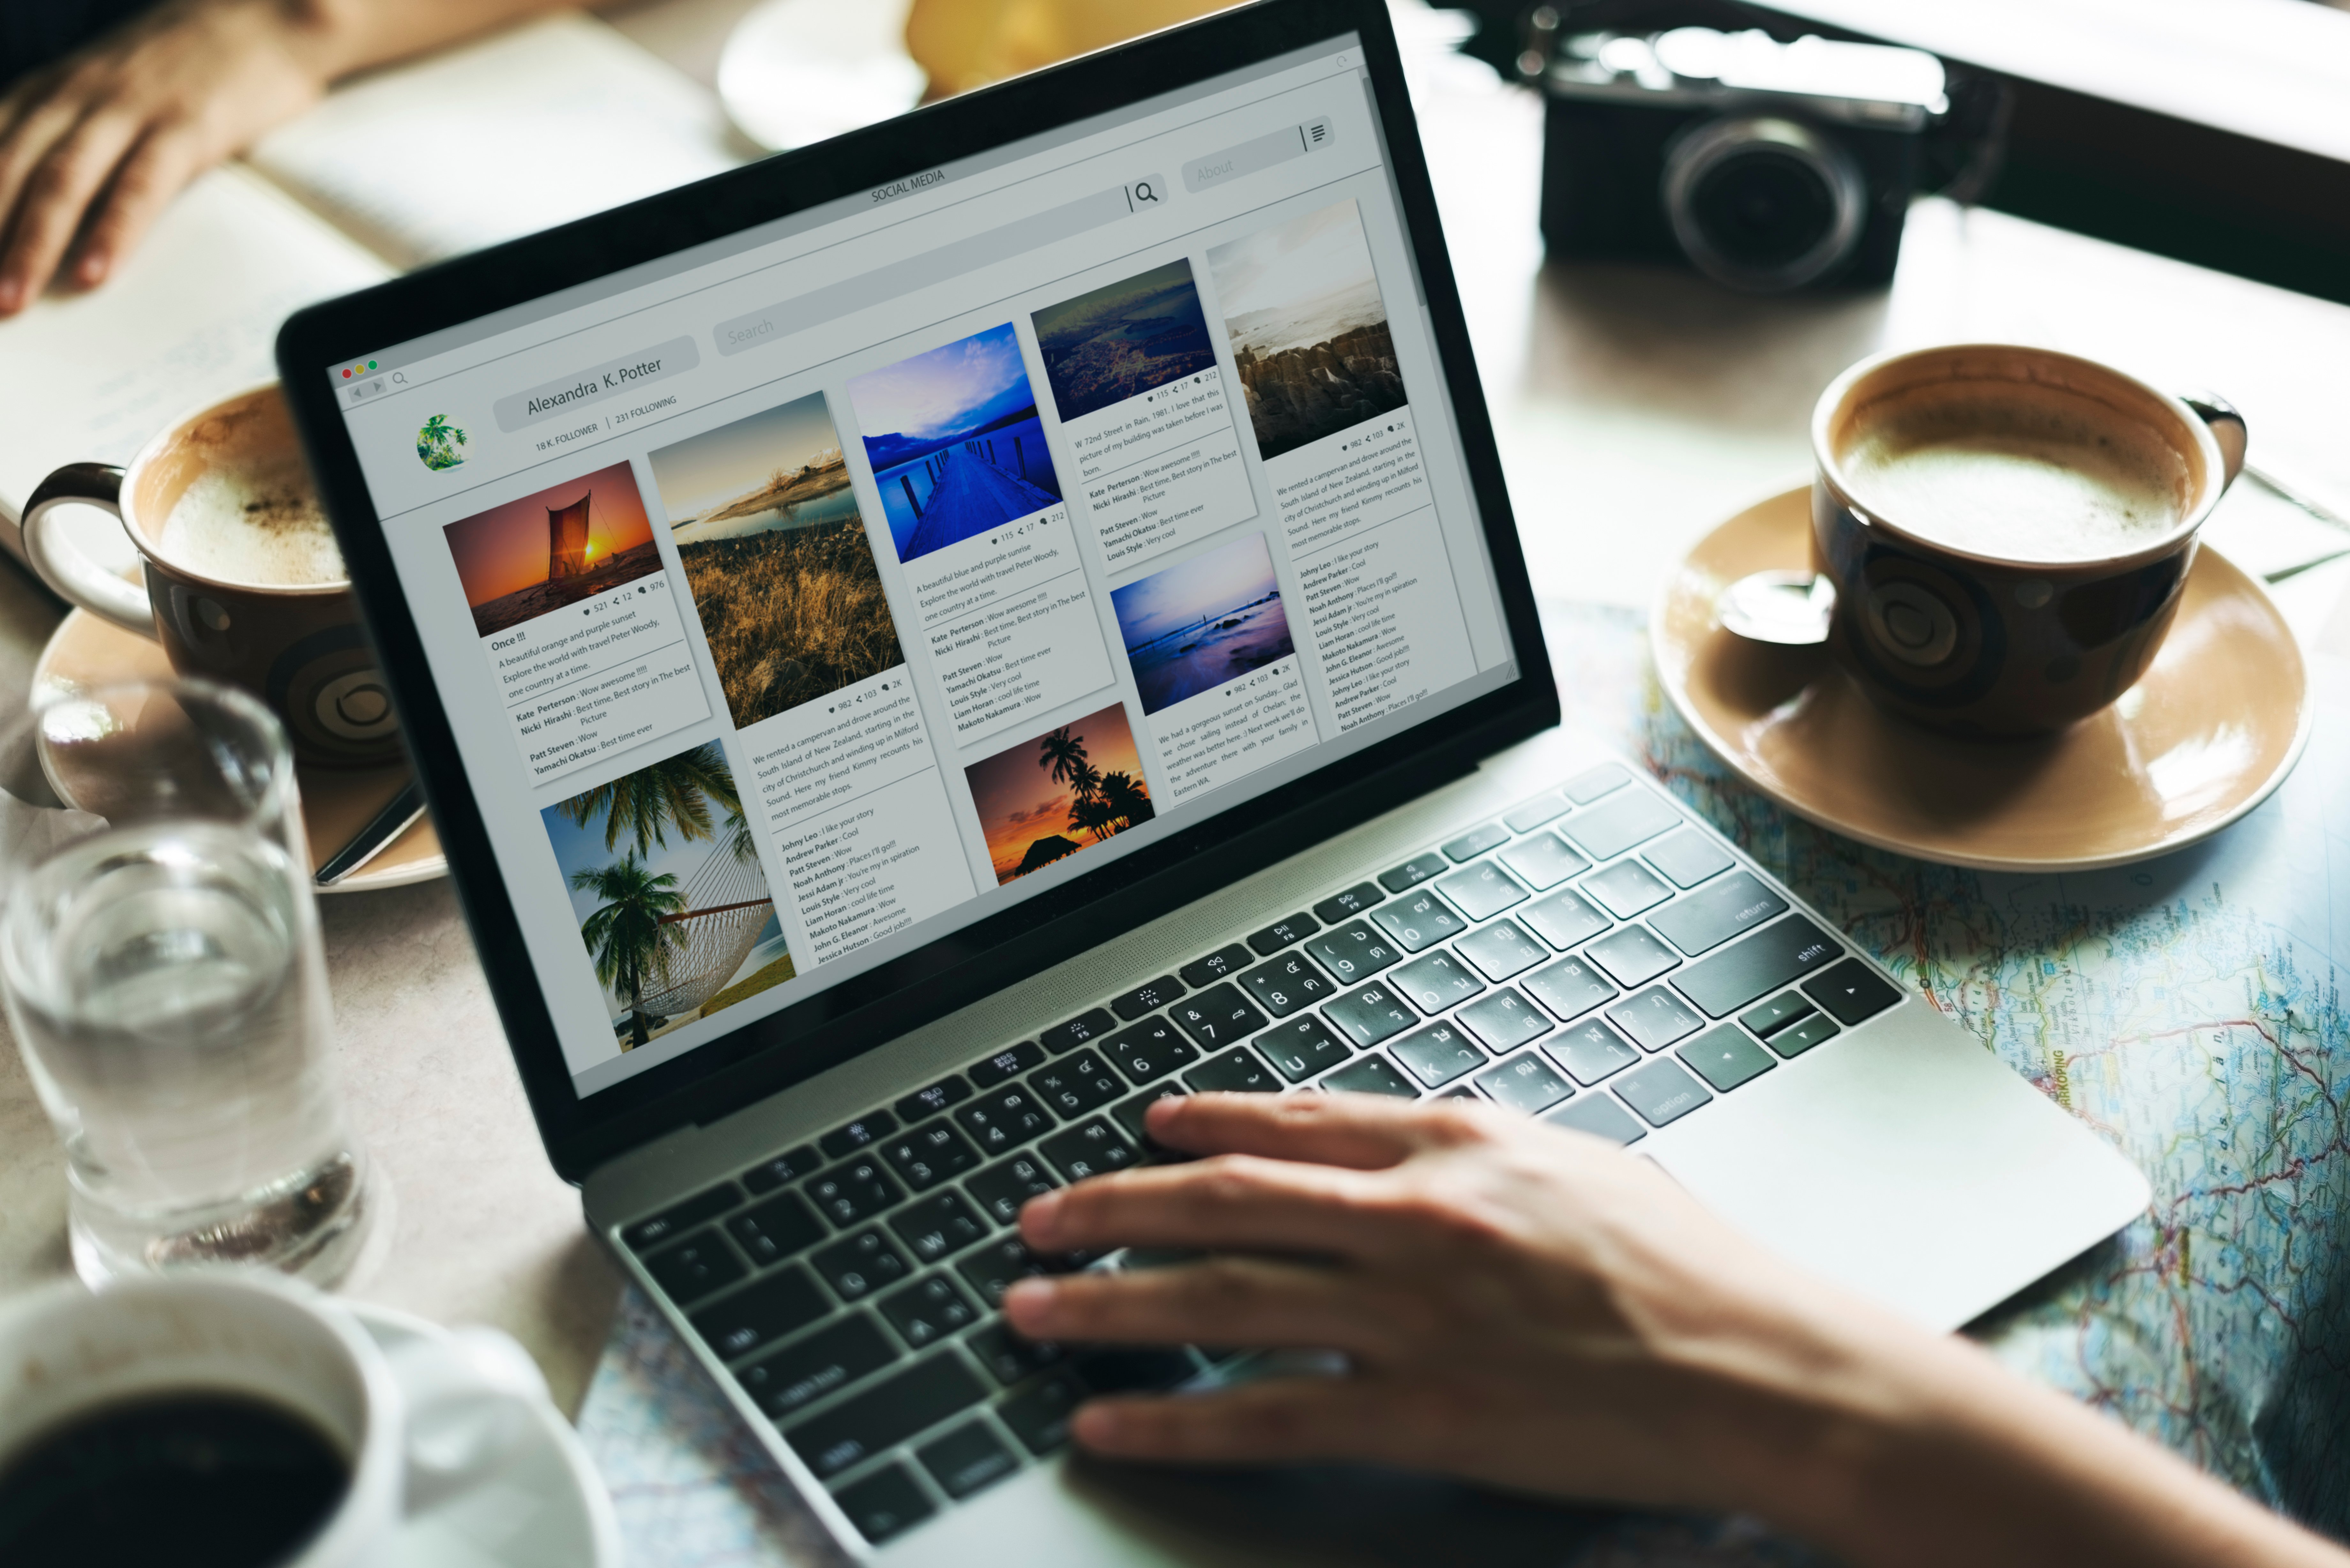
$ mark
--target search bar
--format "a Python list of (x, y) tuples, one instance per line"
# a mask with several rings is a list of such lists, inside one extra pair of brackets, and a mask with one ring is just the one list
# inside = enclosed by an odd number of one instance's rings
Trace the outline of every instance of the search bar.
[(780, 341), (797, 333), (942, 281), (1067, 240), (1135, 213), (1164, 207), (1169, 192), (1163, 177), (1153, 174), (1045, 211), (716, 324), (712, 330), (721, 356), (729, 356)]
[(1199, 193), (1228, 181), (1275, 166), (1331, 144), (1333, 129), (1327, 118), (1323, 118), (1287, 128), (1186, 162), (1183, 169), (1184, 184), (1191, 192)]

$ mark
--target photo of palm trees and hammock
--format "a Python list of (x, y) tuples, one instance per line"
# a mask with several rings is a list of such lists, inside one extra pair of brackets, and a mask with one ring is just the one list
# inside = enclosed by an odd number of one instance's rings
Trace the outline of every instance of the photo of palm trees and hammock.
[(716, 742), (705, 742), (549, 806), (542, 815), (620, 1051), (625, 1052), (792, 979), (795, 972), (731, 768)]
[(1114, 704), (1009, 748), (967, 768), (967, 775), (1000, 886), (1151, 819), (1155, 813), (1123, 702)]

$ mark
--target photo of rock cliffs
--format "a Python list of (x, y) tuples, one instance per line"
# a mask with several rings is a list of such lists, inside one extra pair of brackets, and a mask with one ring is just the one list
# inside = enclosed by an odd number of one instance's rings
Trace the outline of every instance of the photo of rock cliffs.
[(1351, 199), (1216, 247), (1208, 254), (1222, 315), (1261, 456), (1265, 462), (1407, 404), (1385, 310), (1357, 205)]

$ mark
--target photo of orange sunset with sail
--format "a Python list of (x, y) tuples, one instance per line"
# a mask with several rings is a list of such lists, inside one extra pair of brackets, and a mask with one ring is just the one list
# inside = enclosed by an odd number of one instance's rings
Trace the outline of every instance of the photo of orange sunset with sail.
[(449, 524), (444, 531), (480, 637), (487, 637), (647, 576), (662, 567), (650, 524), (629, 464), (622, 462)]

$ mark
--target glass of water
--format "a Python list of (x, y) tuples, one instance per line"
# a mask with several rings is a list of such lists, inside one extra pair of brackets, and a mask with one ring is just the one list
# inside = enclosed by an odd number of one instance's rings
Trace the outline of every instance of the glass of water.
[(291, 753), (279, 721), (246, 694), (198, 680), (159, 680), (47, 698), (0, 745), (0, 976), (18, 1046), (68, 1155), (71, 1253), (78, 1274), (94, 1285), (114, 1275), (223, 1264), (255, 1264), (328, 1284), (349, 1269), (371, 1219), (368, 1165), (347, 1126), (333, 1067), (330, 1004)]

